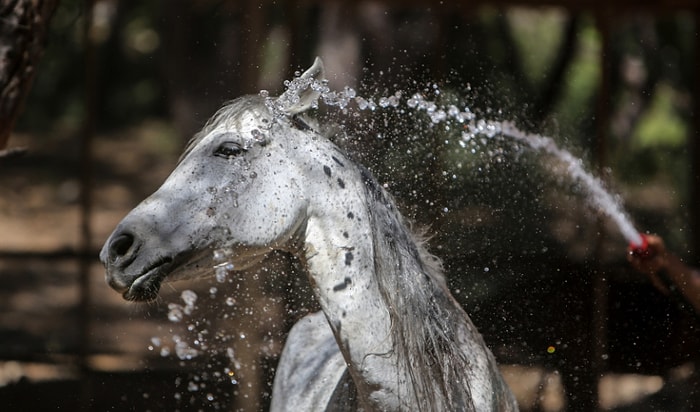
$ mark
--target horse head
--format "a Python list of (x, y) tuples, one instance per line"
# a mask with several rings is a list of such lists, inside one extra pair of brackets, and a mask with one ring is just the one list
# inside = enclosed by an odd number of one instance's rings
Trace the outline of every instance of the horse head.
[(307, 87), (287, 91), (276, 99), (259, 96), (245, 96), (235, 100), (220, 110), (190, 142), (175, 169), (158, 190), (138, 205), (120, 222), (103, 247), (100, 257), (106, 268), (106, 278), (109, 285), (129, 300), (151, 300), (155, 298), (163, 281), (197, 277), (213, 273), (215, 249), (226, 248), (232, 252), (229, 260), (236, 269), (244, 270), (258, 263), (272, 249), (283, 249), (289, 246), (303, 229), (309, 196), (308, 173), (304, 173), (309, 154), (314, 155), (313, 142), (324, 140), (297, 116), (315, 104), (320, 94), (312, 83), (322, 81), (324, 73), (322, 62), (318, 59), (298, 80)]

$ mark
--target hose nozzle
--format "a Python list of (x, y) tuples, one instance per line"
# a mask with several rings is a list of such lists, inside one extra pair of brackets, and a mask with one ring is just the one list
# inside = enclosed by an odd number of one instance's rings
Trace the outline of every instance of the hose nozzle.
[(648, 246), (648, 240), (645, 235), (640, 233), (639, 235), (641, 243), (634, 242), (630, 242), (629, 246), (629, 250), (631, 254), (641, 257), (650, 257), (651, 251)]

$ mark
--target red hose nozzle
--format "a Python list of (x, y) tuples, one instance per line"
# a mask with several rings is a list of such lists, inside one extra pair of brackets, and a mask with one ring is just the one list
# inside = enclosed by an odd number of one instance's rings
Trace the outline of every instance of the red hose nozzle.
[(629, 250), (631, 254), (641, 257), (645, 258), (651, 256), (651, 251), (649, 248), (647, 237), (643, 234), (640, 234), (641, 244), (638, 244), (634, 242), (630, 242), (629, 246)]

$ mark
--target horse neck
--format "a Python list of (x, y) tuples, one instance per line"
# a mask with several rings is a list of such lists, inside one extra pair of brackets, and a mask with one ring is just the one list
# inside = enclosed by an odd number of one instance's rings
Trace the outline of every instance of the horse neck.
[[(424, 370), (413, 371), (416, 358), (424, 358), (425, 350), (436, 356), (436, 352), (458, 339), (442, 336), (426, 340), (425, 334), (434, 335), (432, 329), (457, 333), (461, 328), (454, 326), (456, 310), (451, 297), (439, 280), (434, 277), (423, 261), (421, 249), (416, 244), (388, 196), (369, 173), (354, 167), (334, 168), (327, 176), (344, 180), (342, 190), (331, 186), (331, 193), (319, 192), (317, 205), (310, 215), (306, 231), (305, 254), (316, 295), (334, 333), (360, 395), (373, 408), (385, 410), (402, 409), (413, 405), (420, 396), (435, 390), (419, 380), (436, 378), (442, 382), (446, 376), (442, 370), (428, 371), (435, 359), (422, 360)], [(450, 390), (443, 385), (441, 392)]]
[[(304, 254), (315, 295), (332, 329), (357, 389), (359, 398), (364, 400), (366, 410), (395, 409), (390, 398), (394, 388), (385, 388), (385, 373), (392, 370), (386, 356), (392, 349), (391, 323), (388, 311), (383, 302), (374, 271), (374, 252), (370, 222), (370, 211), (363, 195), (362, 183), (356, 178), (351, 177), (354, 167), (346, 160), (342, 160), (343, 167), (329, 163), (324, 167), (331, 183), (328, 193), (325, 185), (317, 185), (307, 223), (304, 245)], [(338, 187), (336, 179), (343, 181), (344, 188)]]

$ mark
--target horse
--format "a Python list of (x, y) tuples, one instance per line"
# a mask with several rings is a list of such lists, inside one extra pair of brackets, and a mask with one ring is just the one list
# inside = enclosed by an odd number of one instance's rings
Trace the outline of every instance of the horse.
[(429, 253), (422, 238), (414, 234), (392, 198), (374, 176), (315, 128), (307, 112), (317, 104), (325, 72), (319, 58), (301, 77), (306, 87), (286, 91), (277, 98), (261, 95), (243, 96), (223, 106), (190, 141), (174, 170), (161, 187), (132, 210), (117, 226), (100, 252), (108, 284), (130, 302), (155, 300), (162, 282), (211, 275), (216, 264), (213, 253), (225, 247), (236, 270), (257, 268), (272, 250), (282, 250), (297, 256), (305, 269), (321, 311), (302, 318), (290, 330), (274, 377), (271, 411), (326, 410), (355, 411), (517, 411), (517, 405), (480, 333), (448, 290), (439, 259)]

